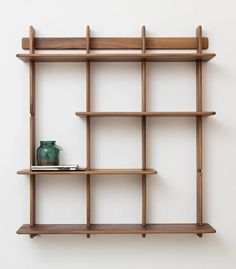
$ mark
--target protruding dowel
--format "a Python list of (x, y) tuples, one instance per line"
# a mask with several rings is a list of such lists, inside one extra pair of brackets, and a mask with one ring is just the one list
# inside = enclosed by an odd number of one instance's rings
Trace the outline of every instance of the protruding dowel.
[[(203, 222), (203, 207), (202, 186), (202, 117), (198, 116), (197, 118), (196, 116), (196, 155), (197, 177), (197, 224), (202, 226)], [(202, 110), (202, 62), (203, 61), (199, 60), (196, 63), (196, 111), (201, 112)], [(197, 46), (197, 51), (198, 53), (202, 53), (202, 28), (203, 27), (199, 26), (196, 30)], [(202, 237), (202, 234), (196, 234), (200, 237)]]
[[(90, 113), (90, 63), (88, 60), (86, 63), (86, 111)], [(91, 206), (90, 189), (91, 182), (90, 181), (90, 175), (87, 175), (86, 183), (87, 201), (87, 226), (89, 227), (91, 223), (91, 209), (90, 211)], [(90, 169), (90, 121), (90, 117), (86, 117), (86, 147), (87, 165), (87, 169)], [(86, 53), (89, 54), (90, 52), (90, 30), (89, 26), (87, 26), (86, 31)], [(87, 234), (87, 238), (90, 238), (90, 234)]]
[[(35, 63), (31, 61), (30, 63), (29, 70), (30, 94), (30, 166), (35, 164)], [(36, 176), (31, 174), (30, 179), (30, 225), (31, 227), (35, 225), (36, 219)], [(29, 32), (29, 43), (30, 47), (29, 51), (32, 55), (34, 52), (34, 44), (35, 32), (34, 28), (30, 25)]]
[[(141, 68), (142, 88), (142, 112), (146, 112), (146, 63), (144, 59), (141, 64)], [(142, 169), (146, 169), (146, 118), (144, 115), (141, 120), (142, 120)], [(142, 175), (142, 224), (145, 228), (146, 224), (146, 175)], [(142, 26), (142, 40), (141, 38), (142, 46), (142, 53), (145, 53), (146, 49), (145, 42), (146, 35), (145, 30), (145, 26)], [(143, 237), (145, 237), (145, 234), (142, 234)]]

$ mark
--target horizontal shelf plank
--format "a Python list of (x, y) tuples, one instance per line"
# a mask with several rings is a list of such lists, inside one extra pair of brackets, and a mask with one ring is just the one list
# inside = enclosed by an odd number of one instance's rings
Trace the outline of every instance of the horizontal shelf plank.
[[(40, 38), (36, 37), (34, 40), (34, 48), (37, 50), (86, 50), (86, 37), (52, 37)], [(112, 50), (116, 49), (123, 50), (123, 49), (130, 50), (137, 50), (142, 49), (142, 38), (138, 37), (90, 37), (90, 49), (95, 50)], [(151, 50), (159, 49), (157, 50), (166, 49), (197, 49), (197, 37), (146, 37), (145, 40), (145, 46), (146, 50), (153, 49)], [(22, 48), (29, 51), (29, 38), (25, 37), (22, 40)], [(208, 37), (202, 37), (202, 49), (208, 49)]]
[(96, 169), (81, 171), (34, 171), (27, 169), (23, 170), (17, 171), (17, 174), (22, 175), (114, 175), (125, 174), (129, 175), (142, 174), (157, 174), (157, 171), (152, 169), (142, 170), (144, 169)]
[(216, 114), (216, 113), (211, 111), (209, 112), (191, 112), (187, 111), (189, 112), (76, 112), (77, 117), (78, 116), (82, 116), (101, 117), (137, 117), (141, 116), (156, 117), (187, 117), (206, 116), (211, 116)]
[(208, 224), (204, 224), (200, 226), (196, 224), (148, 224), (144, 227), (140, 224), (92, 224), (88, 228), (86, 224), (37, 224), (31, 228), (29, 224), (25, 224), (18, 229), (17, 234), (28, 234), (32, 235), (43, 234), (192, 234), (215, 233), (215, 229)]
[(109, 54), (105, 53), (99, 54), (17, 54), (18, 58), (25, 62), (33, 61), (38, 62), (84, 62), (88, 61), (95, 62), (138, 62), (144, 60), (151, 62), (193, 62), (199, 60), (208, 61), (216, 55), (212, 53), (157, 53), (153, 54), (129, 53), (121, 54), (123, 53), (115, 53)]

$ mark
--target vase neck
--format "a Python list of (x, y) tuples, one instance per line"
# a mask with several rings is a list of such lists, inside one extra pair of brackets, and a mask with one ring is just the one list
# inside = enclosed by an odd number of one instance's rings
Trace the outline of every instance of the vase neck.
[(47, 146), (54, 146), (55, 145), (55, 141), (40, 141), (40, 144), (42, 147)]

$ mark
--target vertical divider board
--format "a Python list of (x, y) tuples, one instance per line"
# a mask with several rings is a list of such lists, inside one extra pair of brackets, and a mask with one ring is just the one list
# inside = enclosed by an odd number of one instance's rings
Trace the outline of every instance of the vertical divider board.
[[(30, 95), (30, 166), (35, 164), (35, 111), (35, 62), (31, 61), (30, 60), (29, 71)], [(36, 220), (36, 176), (34, 175), (30, 175), (30, 227), (34, 227)], [(29, 28), (29, 51), (32, 55), (34, 52), (34, 45), (35, 31), (34, 29), (31, 25)], [(32, 234), (30, 238), (34, 237)]]
[[(196, 120), (196, 150), (197, 180), (197, 224), (202, 226), (203, 222), (203, 202), (202, 187), (203, 189), (202, 182), (202, 129), (202, 117), (197, 115)], [(201, 112), (202, 110), (202, 62), (203, 61), (200, 60), (196, 61), (196, 111)], [(202, 28), (203, 27), (199, 26), (196, 30), (197, 44), (197, 53), (202, 53)], [(202, 237), (202, 234), (196, 234), (200, 237)]]
[[(91, 163), (90, 156), (91, 151), (90, 148), (90, 117), (86, 117), (86, 147), (87, 169), (91, 169), (91, 167), (90, 161)], [(91, 105), (90, 96), (90, 63), (89, 59), (86, 63), (86, 111), (90, 113), (90, 103)], [(87, 210), (87, 227), (89, 227), (91, 223), (91, 206), (90, 187), (90, 183), (91, 185), (90, 179), (90, 175), (87, 175), (86, 182), (86, 190)], [(88, 25), (86, 28), (86, 53), (89, 54), (90, 52), (90, 28)], [(87, 234), (87, 238), (90, 238), (90, 234)]]
[[(141, 74), (142, 82), (141, 80), (142, 86), (142, 112), (146, 112), (146, 62), (144, 59), (141, 63)], [(142, 226), (146, 227), (146, 206), (147, 208), (146, 201), (147, 192), (146, 187), (146, 175), (142, 175)], [(146, 169), (146, 116), (142, 116), (141, 120), (142, 122), (142, 169)], [(142, 26), (142, 36), (141, 41), (142, 49), (142, 53), (146, 53), (146, 33), (145, 26)], [(145, 234), (142, 234), (143, 239), (145, 236)]]

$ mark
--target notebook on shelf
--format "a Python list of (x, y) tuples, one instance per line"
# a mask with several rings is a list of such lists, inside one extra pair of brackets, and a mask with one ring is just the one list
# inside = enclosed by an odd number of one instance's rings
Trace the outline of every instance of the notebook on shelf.
[(78, 165), (56, 165), (54, 166), (31, 166), (31, 170), (34, 171), (84, 171), (87, 169), (82, 167), (81, 167)]

